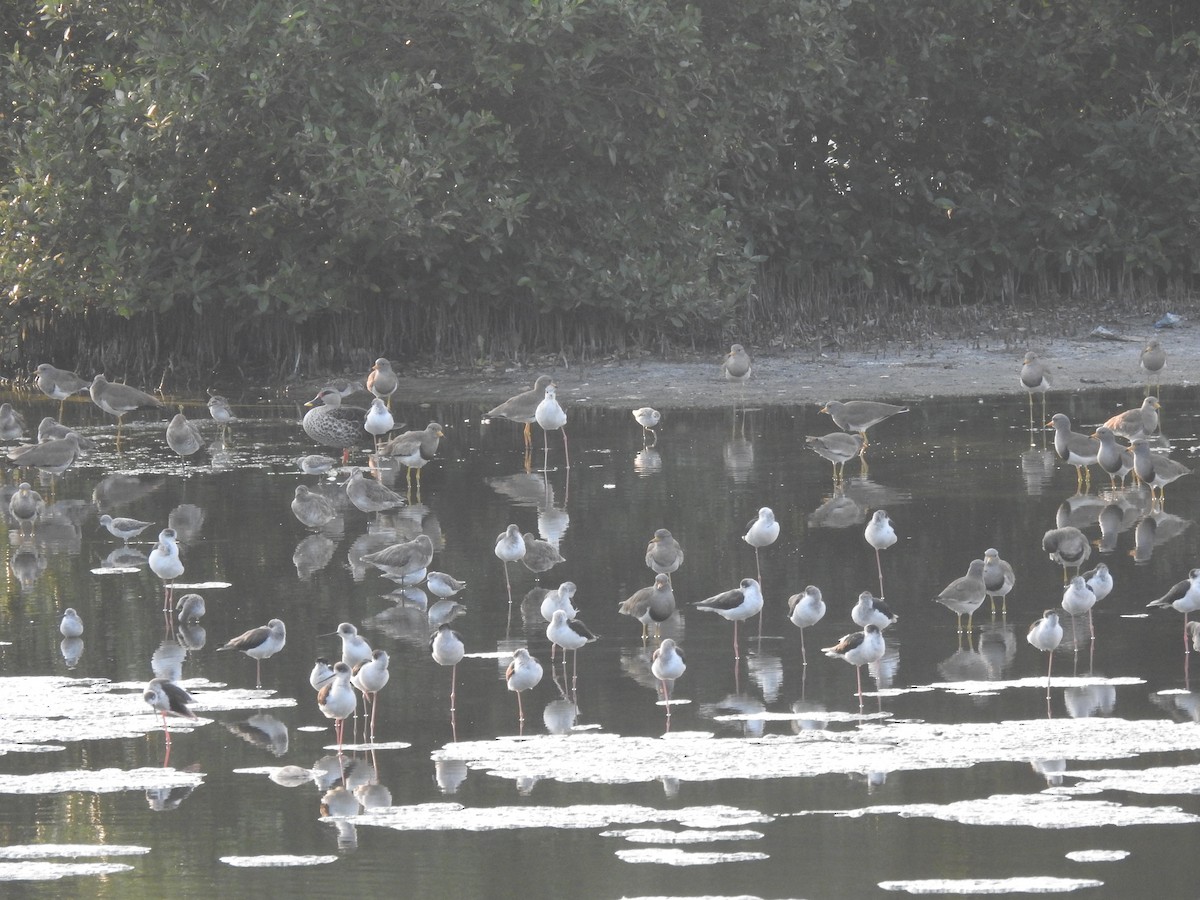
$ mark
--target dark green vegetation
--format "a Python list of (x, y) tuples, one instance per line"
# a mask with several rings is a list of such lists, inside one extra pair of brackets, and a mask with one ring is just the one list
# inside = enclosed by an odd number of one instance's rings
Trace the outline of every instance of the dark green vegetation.
[(12, 366), (51, 359), (83, 369), (146, 373), (168, 362), (194, 373), (245, 366), (281, 373), (388, 355), (444, 354), (461, 361), (550, 349), (572, 355), (761, 339), (976, 304), (1012, 309), (1059, 297), (1099, 300), (1190, 292), (1200, 266), (1200, 115), (1195, 94), (1200, 4), (1118, 0), (795, 0), (663, 2), (652, 0), (383, 0), (219, 2), (74, 0), (45, 6), (8, 0), (0, 5), (5, 56), (0, 65), (0, 280), (7, 300), (0, 322)]

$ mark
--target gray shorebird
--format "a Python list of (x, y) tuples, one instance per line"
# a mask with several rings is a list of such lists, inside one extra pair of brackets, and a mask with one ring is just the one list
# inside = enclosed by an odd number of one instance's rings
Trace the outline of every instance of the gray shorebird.
[(47, 396), (60, 402), (58, 418), (62, 419), (65, 400), (72, 395), (88, 390), (90, 383), (74, 372), (58, 368), (43, 362), (36, 367), (36, 383), (39, 390)]
[(1161, 404), (1157, 397), (1149, 394), (1139, 407), (1114, 415), (1103, 424), (1115, 434), (1131, 441), (1152, 436), (1159, 428), (1159, 411)]
[(863, 453), (868, 445), (867, 430), (891, 417), (909, 411), (908, 407), (874, 401), (855, 400), (846, 402), (831, 400), (822, 407), (820, 412), (829, 414), (836, 425), (844, 431), (859, 434), (863, 440)]
[(684, 551), (678, 542), (667, 529), (661, 528), (656, 530), (647, 547), (645, 559), (647, 566), (657, 573), (671, 574), (679, 568), (684, 558)]
[(1152, 339), (1142, 348), (1139, 358), (1139, 365), (1146, 374), (1147, 379), (1146, 386), (1147, 395), (1150, 394), (1152, 380), (1156, 391), (1161, 387), (1160, 381), (1161, 373), (1166, 361), (1166, 353), (1157, 339)]
[(862, 453), (865, 443), (862, 435), (843, 432), (834, 432), (821, 436), (805, 436), (806, 443), (819, 455), (832, 463), (835, 484), (843, 481), (845, 463)]
[(527, 451), (532, 447), (532, 426), (538, 406), (544, 398), (545, 388), (551, 384), (553, 379), (547, 375), (539, 375), (535, 381), (531, 389), (520, 393), (511, 397), (485, 414), (487, 418), (499, 417), (523, 424), (525, 444)]
[(1034, 432), (1033, 399), (1033, 393), (1042, 393), (1042, 420), (1046, 420), (1046, 393), (1052, 388), (1047, 375), (1047, 369), (1034, 351), (1028, 351), (1025, 355), (1020, 374), (1020, 382), (1028, 394), (1029, 402), (1029, 426), (1031, 438), (1031, 446), (1035, 446), (1032, 437)]
[(1100, 445), (1097, 455), (1097, 465), (1110, 476), (1110, 484), (1114, 489), (1119, 485), (1124, 488), (1125, 478), (1134, 468), (1134, 458), (1132, 450), (1119, 444), (1113, 431), (1106, 426), (1100, 425), (1092, 435), (1098, 440)]
[(1091, 545), (1086, 536), (1075, 526), (1065, 526), (1049, 530), (1043, 535), (1042, 544), (1043, 549), (1052, 559), (1063, 567), (1063, 583), (1068, 581), (1067, 569), (1073, 568), (1078, 572), (1084, 562), (1091, 556)]
[(9, 402), (0, 403), (0, 440), (7, 441), (18, 441), (24, 439), (26, 430), (26, 423), (24, 417), (12, 407)]
[(987, 548), (984, 553), (984, 565), (982, 573), (986, 592), (991, 604), (991, 612), (995, 614), (995, 598), (999, 596), (1002, 600), (1002, 615), (1007, 616), (1007, 596), (1015, 584), (1015, 574), (1011, 564), (1001, 558), (998, 551), (994, 548)]
[(414, 471), (416, 472), (416, 485), (419, 492), (423, 467), (435, 458), (440, 444), (440, 440), (444, 437), (443, 426), (436, 422), (430, 422), (425, 429), (408, 431), (392, 438), (379, 448), (378, 455), (396, 458), (406, 469), (406, 483), (411, 491)]
[(983, 602), (986, 597), (986, 588), (983, 578), (984, 561), (980, 559), (971, 561), (967, 574), (951, 582), (933, 599), (956, 613), (958, 633), (963, 634), (961, 618), (965, 613), (968, 617), (967, 633), (971, 633), (973, 626), (973, 614)]
[(360, 511), (366, 513), (380, 512), (389, 509), (404, 506), (407, 502), (405, 498), (373, 478), (365, 477), (361, 468), (355, 468), (345, 484), (346, 494), (351, 503)]
[(218, 651), (236, 650), (256, 660), (256, 688), (261, 688), (261, 661), (271, 657), (282, 650), (286, 643), (286, 627), (282, 620), (273, 617), (266, 625), (253, 628), (227, 641)]
[(132, 538), (136, 537), (153, 524), (153, 523), (126, 517), (115, 517), (106, 514), (99, 517), (99, 524), (111, 534), (126, 543)]
[(1055, 430), (1054, 443), (1055, 451), (1059, 458), (1076, 468), (1077, 476), (1077, 489), (1081, 489), (1086, 485), (1090, 485), (1090, 466), (1096, 464), (1100, 448), (1099, 440), (1072, 430), (1070, 420), (1064, 413), (1055, 413), (1045, 425)]
[(182, 458), (195, 454), (203, 447), (203, 438), (198, 427), (186, 418), (181, 411), (171, 419), (166, 428), (166, 441), (170, 449)]
[(722, 364), (723, 375), (727, 380), (737, 383), (744, 383), (752, 374), (752, 359), (741, 343), (733, 343), (724, 358)]
[(1165, 500), (1165, 486), (1192, 472), (1187, 467), (1163, 454), (1153, 453), (1145, 439), (1140, 438), (1133, 440), (1134, 471), (1140, 481), (1149, 486), (1153, 502), (1157, 490), (1159, 503)]
[(126, 414), (140, 408), (160, 408), (164, 405), (158, 398), (146, 392), (125, 384), (109, 382), (103, 374), (96, 374), (89, 388), (91, 399), (102, 411), (117, 418), (119, 439), (123, 418)]
[(666, 621), (675, 612), (676, 602), (670, 576), (664, 573), (656, 574), (653, 585), (640, 589), (618, 605), (618, 612), (638, 620), (643, 626), (642, 637), (643, 641), (647, 640), (649, 626), (653, 623), (657, 635), (662, 622)]
[(377, 358), (366, 379), (366, 388), (377, 398), (385, 401), (386, 406), (390, 411), (392, 395), (398, 390), (398, 378), (392, 368), (390, 361), (385, 358)]

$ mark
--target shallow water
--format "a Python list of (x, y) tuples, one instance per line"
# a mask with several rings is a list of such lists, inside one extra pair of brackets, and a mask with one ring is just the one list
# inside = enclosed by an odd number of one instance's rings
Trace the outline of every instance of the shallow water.
[[(873, 428), (867, 475), (850, 463), (844, 490), (834, 491), (830, 465), (806, 448), (803, 437), (834, 428), (814, 407), (667, 411), (652, 449), (626, 410), (568, 409), (572, 468), (564, 470), (561, 439), (551, 435), (549, 473), (541, 473), (542, 436), (527, 468), (518, 427), (466, 405), (397, 406), (398, 421), (445, 423), (447, 437), (408, 508), (372, 517), (347, 506), (337, 528), (311, 533), (288, 508), (298, 483), (345, 498), (331, 479), (298, 474), (291, 458), (316, 451), (290, 406), (243, 403), (227, 444), (182, 465), (163, 442), (164, 420), (127, 422), (118, 454), (112, 425), (88, 404), (70, 403), (67, 414), (100, 448), (64, 476), (35, 485), (54, 507), (30, 540), (9, 527), (0, 639), (0, 674), (9, 699), (0, 718), (0, 880), (21, 879), (32, 894), (195, 896), (269, 889), (299, 894), (451, 896), (863, 896), (892, 891), (977, 892), (1088, 889), (1088, 896), (1190, 895), (1200, 863), (1180, 850), (1200, 817), (1200, 693), (1192, 692), (1178, 613), (1144, 608), (1197, 564), (1197, 478), (1181, 478), (1155, 514), (1137, 491), (1074, 493), (1074, 472), (1030, 445), (1026, 397), (913, 401), (912, 411)], [(654, 580), (642, 557), (655, 528), (669, 527), (687, 551), (673, 584), (682, 606), (756, 575), (754, 552), (740, 538), (761, 505), (774, 508), (782, 536), (759, 557), (767, 605), (760, 644), (755, 620), (740, 627), (741, 660), (734, 661), (731, 624), (690, 607), (663, 628), (688, 655), (667, 722), (636, 622), (617, 613), (618, 602)], [(1028, 624), (1061, 599), (1062, 570), (1040, 550), (1041, 533), (1068, 519), (1099, 539), (1098, 512), (1112, 503), (1121, 513), (1106, 561), (1117, 586), (1095, 609), (1095, 641), (1068, 619), (1046, 703), (1046, 658), (1024, 641)], [(307, 678), (315, 658), (341, 652), (334, 630), (344, 620), (391, 655), (391, 681), (381, 694), (375, 747), (359, 730), (340, 764)], [(450, 673), (429, 658), (429, 620), (419, 593), (404, 595), (357, 557), (423, 530), (435, 543), (434, 567), (468, 582), (454, 626), (468, 647), (457, 674), (457, 711), (449, 712)], [(188, 584), (202, 584), (208, 612), (185, 650), (162, 618), (159, 580), (95, 523), (100, 510), (179, 530)], [(861, 533), (873, 509), (888, 508), (901, 540), (882, 554), (885, 594), (900, 618), (885, 634), (889, 654), (867, 674), (861, 713), (852, 667), (818, 652), (854, 627), (848, 613), (860, 590), (879, 591), (874, 555)], [(1018, 574), (1006, 617), (980, 608), (973, 638), (957, 636), (954, 615), (930, 599), (988, 547), (997, 547)], [(545, 626), (525, 592), (574, 580), (580, 615), (601, 638), (578, 652), (578, 681), (551, 678)], [(507, 524), (558, 536), (565, 562), (539, 578), (514, 564), (512, 610), (492, 544)], [(141, 685), (160, 670), (178, 674), (196, 697), (197, 722), (175, 721), (168, 767), (160, 723), (141, 699)], [(263, 664), (260, 692), (251, 658), (215, 650), (230, 637), (277, 616), (288, 623), (287, 648)], [(1162, 398), (1174, 459), (1197, 463), (1197, 392), (1179, 390)], [(526, 697), (523, 733), (502, 673), (514, 647), (527, 644), (547, 675)], [(1050, 399), (1082, 429), (1141, 399), (1133, 391)], [(811, 583), (822, 588), (830, 612), (803, 636), (786, 619), (786, 598)], [(63, 646), (57, 618), (72, 605), (86, 623), (82, 647)], [(24, 395), (14, 401), (32, 423), (57, 407)]]

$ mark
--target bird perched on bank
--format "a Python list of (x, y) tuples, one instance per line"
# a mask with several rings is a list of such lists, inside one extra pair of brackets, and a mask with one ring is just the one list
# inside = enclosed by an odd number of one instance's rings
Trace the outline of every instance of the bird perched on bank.
[(1075, 568), (1077, 572), (1084, 562), (1091, 556), (1091, 545), (1087, 538), (1079, 529), (1072, 526), (1064, 526), (1047, 531), (1043, 536), (1042, 543), (1043, 550), (1048, 553), (1052, 560), (1063, 566), (1064, 572), (1064, 583), (1068, 580), (1067, 568)]
[(419, 491), (422, 468), (436, 456), (440, 443), (440, 439), (444, 437), (443, 428), (439, 423), (430, 422), (425, 429), (405, 432), (394, 437), (380, 447), (378, 454), (398, 459), (406, 468), (406, 483), (411, 487), (414, 470)]
[(1020, 375), (1021, 384), (1027, 392), (1029, 399), (1030, 427), (1031, 435), (1033, 430), (1033, 393), (1042, 393), (1042, 420), (1046, 420), (1046, 393), (1052, 388), (1047, 375), (1047, 368), (1034, 351), (1028, 351), (1025, 355)]
[(302, 428), (309, 437), (320, 445), (343, 449), (342, 464), (348, 463), (350, 450), (368, 436), (364, 426), (366, 411), (360, 407), (342, 406), (342, 395), (332, 388), (326, 387), (304, 405), (311, 407), (302, 419)]
[(532, 424), (535, 420), (536, 411), (545, 394), (545, 388), (553, 382), (549, 375), (539, 375), (535, 381), (531, 389), (517, 394), (486, 413), (486, 418), (500, 417), (524, 424), (525, 445), (528, 450), (532, 444)]
[(1157, 339), (1152, 339), (1142, 348), (1139, 358), (1140, 366), (1146, 374), (1147, 380), (1147, 393), (1149, 394), (1152, 379), (1156, 387), (1159, 385), (1160, 374), (1166, 362), (1166, 353)]
[(1054, 443), (1055, 451), (1059, 458), (1075, 467), (1077, 472), (1077, 488), (1090, 483), (1090, 466), (1096, 463), (1100, 447), (1100, 441), (1087, 435), (1072, 431), (1070, 419), (1064, 413), (1055, 413), (1047, 423), (1047, 427), (1051, 427), (1055, 430)]
[(845, 463), (862, 453), (865, 443), (862, 435), (843, 432), (833, 432), (822, 436), (806, 436), (805, 441), (816, 453), (833, 464), (835, 484), (843, 481)]
[(645, 559), (647, 566), (657, 573), (671, 574), (679, 568), (684, 558), (684, 551), (670, 531), (664, 528), (660, 528), (655, 531), (654, 535), (648, 545)]
[(867, 430), (893, 416), (910, 411), (906, 407), (874, 401), (857, 400), (845, 402), (831, 400), (820, 409), (821, 413), (829, 414), (836, 425), (844, 431), (859, 434), (863, 440), (863, 453), (868, 443)]
[(1117, 435), (1131, 441), (1152, 436), (1159, 429), (1159, 410), (1162, 406), (1156, 396), (1147, 396), (1139, 407), (1114, 415), (1103, 424)]
[(750, 378), (752, 371), (752, 363), (750, 355), (740, 343), (733, 343), (722, 361), (722, 370), (725, 378), (736, 383), (741, 383)]
[(398, 388), (398, 378), (392, 368), (390, 361), (385, 358), (377, 358), (366, 379), (366, 387), (376, 398), (386, 402), (386, 407), (390, 410), (391, 398)]
[(256, 687), (261, 689), (261, 662), (273, 656), (282, 650), (286, 643), (286, 628), (284, 622), (277, 618), (273, 618), (266, 625), (253, 628), (227, 641), (218, 651), (236, 650), (256, 660)]
[(676, 602), (670, 576), (664, 573), (656, 574), (654, 584), (641, 588), (618, 605), (618, 612), (638, 620), (643, 625), (642, 640), (646, 640), (649, 626), (653, 623), (657, 635), (661, 623), (667, 620), (675, 612)]
[(110, 534), (126, 543), (132, 538), (136, 537), (153, 524), (127, 517), (114, 517), (106, 514), (99, 517), (99, 524), (107, 530)]
[(650, 438), (649, 444), (652, 445), (656, 443), (657, 436), (654, 430), (661, 420), (661, 413), (656, 409), (649, 407), (643, 407), (632, 410), (632, 414), (635, 420), (643, 428), (643, 438), (645, 443), (648, 434)]

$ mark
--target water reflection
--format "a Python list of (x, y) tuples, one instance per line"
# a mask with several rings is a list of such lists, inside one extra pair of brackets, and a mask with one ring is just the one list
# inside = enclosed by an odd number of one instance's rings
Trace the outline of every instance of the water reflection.
[[(220, 466), (190, 466), (185, 479), (161, 445), (162, 423), (127, 424), (123, 456), (112, 453), (111, 425), (90, 425), (99, 449), (61, 476), (33, 539), (9, 529), (7, 606), (0, 608), (4, 674), (14, 679), (71, 675), (81, 688), (112, 678), (139, 683), (151, 673), (188, 681), (218, 727), (175, 732), (174, 765), (204, 759), (202, 780), (147, 792), (150, 809), (187, 805), (199, 818), (218, 808), (227, 822), (290, 820), (288, 852), (328, 853), (332, 840), (366, 864), (340, 872), (337, 891), (375, 893), (399, 863), (427, 873), (429, 892), (487, 893), (445, 872), (536, 873), (538, 868), (453, 825), (453, 848), (423, 837), (403, 839), (348, 818), (369, 811), (383, 819), (400, 804), (458, 804), (476, 811), (509, 802), (511, 787), (441, 750), (475, 742), (494, 746), (497, 766), (540, 739), (565, 747), (590, 736), (620, 742), (651, 735), (655, 763), (637, 776), (653, 789), (636, 800), (653, 814), (657, 805), (724, 806), (753, 818), (762, 806), (793, 812), (830, 808), (830, 781), (792, 770), (747, 793), (743, 754), (789, 740), (788, 755), (809, 764), (816, 743), (860, 758), (824, 770), (853, 778), (855, 793), (902, 789), (938, 806), (992, 794), (996, 767), (919, 763), (880, 764), (874, 754), (907, 751), (909, 727), (928, 725), (952, 744), (967, 723), (1055, 728), (1088, 720), (1192, 723), (1200, 717), (1175, 616), (1127, 618), (1192, 567), (1189, 530), (1200, 487), (1181, 479), (1168, 514), (1135, 489), (1074, 494), (1071, 476), (1040, 450), (1025, 452), (1021, 404), (927, 401), (890, 423), (887, 443), (873, 448), (869, 473), (856, 471), (831, 490), (827, 462), (803, 449), (803, 436), (819, 427), (813, 409), (672, 411), (670, 437), (648, 448), (624, 411), (572, 410), (572, 442), (579, 448), (569, 497), (565, 472), (527, 472), (509, 434), (487, 434), (471, 405), (406, 410), (401, 418), (452, 422), (436, 466), (425, 469), (422, 500), (371, 519), (350, 506), (343, 487), (297, 471), (294, 459), (314, 449), (293, 421), (243, 417)], [(657, 641), (617, 612), (618, 602), (646, 583), (646, 538), (665, 525), (689, 551), (672, 578), (681, 606), (756, 574), (742, 537), (745, 513), (769, 502), (782, 528), (760, 565), (769, 593), (762, 640), (744, 638), (740, 663), (729, 652), (731, 624), (709, 616), (671, 617), (660, 631), (683, 645), (689, 667), (667, 736), (649, 661)], [(101, 508), (171, 526), (184, 535), (188, 577), (233, 585), (208, 603), (208, 626), (224, 636), (286, 610), (290, 644), (272, 660), (272, 691), (235, 709), (217, 702), (214, 685), (245, 677), (244, 664), (214, 653), (199, 622), (158, 621), (156, 579), (144, 570), (146, 543), (120, 548), (94, 522)], [(877, 573), (861, 531), (871, 512), (884, 507), (902, 524), (902, 540), (887, 558), (888, 599), (901, 617), (888, 631), (885, 656), (863, 673), (878, 698), (860, 717), (849, 668), (814, 654), (807, 667), (780, 598), (808, 583), (821, 584), (832, 614), (810, 627), (809, 646), (828, 646), (849, 628), (850, 599), (874, 585)], [(394, 687), (380, 694), (378, 754), (355, 748), (306, 766), (330, 739), (306, 682), (316, 655), (334, 649), (315, 638), (343, 620), (390, 653)], [(1045, 708), (1046, 663), (1023, 639), (1029, 622), (1062, 596), (1062, 570), (1041, 550), (1040, 537), (1053, 524), (1078, 526), (1113, 571), (1116, 588), (1094, 611), (1097, 641), (1082, 617), (1053, 662), (1054, 709)], [(551, 586), (577, 583), (576, 603), (600, 639), (578, 659), (578, 680), (559, 663), (522, 697), (528, 722), (521, 725), (502, 674), (516, 647), (550, 658), (540, 603)], [(872, 842), (918, 847), (913, 861), (887, 852), (854, 861), (813, 857), (812, 893), (866, 895), (894, 867), (930, 869), (952, 864), (937, 831), (908, 820), (871, 823)], [(79, 736), (72, 720), (54, 733), (68, 753), (8, 753), (8, 766), (23, 773), (62, 772), (82, 753), (95, 769), (149, 767), (167, 761), (156, 730)], [(960, 635), (933, 596), (987, 546), (1001, 546), (1018, 575), (1005, 615), (981, 616), (977, 633)], [(516, 790), (562, 810), (609, 804), (630, 760), (618, 742), (614, 761), (570, 777), (535, 764), (509, 779)], [(463, 599), (431, 595), (419, 584), (396, 587), (371, 571), (362, 556), (424, 534), (435, 548), (429, 566), (471, 583)], [(168, 861), (178, 845), (217, 860), (228, 837), (194, 832), (184, 817), (131, 816), (128, 806), (102, 796), (89, 801), (93, 820), (154, 839)], [(590, 895), (638, 890), (606, 844), (559, 827), (544, 827), (538, 841), (550, 855), (569, 851)], [(511, 616), (494, 537), (509, 523), (557, 548), (565, 559), (539, 583), (522, 565), (509, 567), (521, 614)], [(1083, 753), (1056, 730), (1033, 747), (1004, 744), (999, 761), (1035, 767), (1012, 792), (1037, 792)], [(770, 853), (757, 872), (680, 881), (679, 890), (787, 894), (794, 874), (786, 854)], [(457, 715), (447, 717), (448, 675), (429, 661), (430, 632), (449, 621), (485, 659), (467, 657), (457, 671)], [(308, 532), (287, 510), (301, 480), (338, 510), (338, 527)], [(15, 828), (62, 830), (69, 815), (36, 797), (5, 799)], [(171, 866), (173, 885), (144, 872), (150, 890), (230, 888), (211, 868)], [(690, 742), (734, 744), (700, 795)], [(88, 623), (88, 649), (58, 641), (58, 613), (73, 604)], [(809, 839), (812, 817), (784, 816), (769, 826), (775, 845)], [(1021, 825), (994, 836), (999, 859), (1017, 859), (1031, 832)], [(1133, 834), (1138, 857), (1195, 875), (1189, 860), (1168, 859)], [(274, 850), (269, 830), (245, 827), (237, 835), (251, 854)], [(1072, 419), (1095, 423), (1112, 404), (1105, 398), (1081, 398)], [(848, 846), (862, 842), (863, 820), (846, 816), (835, 827)], [(280, 869), (280, 891), (314, 886)], [(953, 692), (946, 684), (990, 681), (987, 691)], [(1056, 854), (1075, 840), (1039, 832)], [(271, 780), (230, 772), (271, 765)], [(1086, 744), (1095, 758), (1110, 752), (1098, 737)], [(1120, 764), (1135, 774), (1142, 764), (1134, 751)], [(98, 563), (135, 572), (93, 575)], [(413, 748), (381, 749), (402, 736)]]

